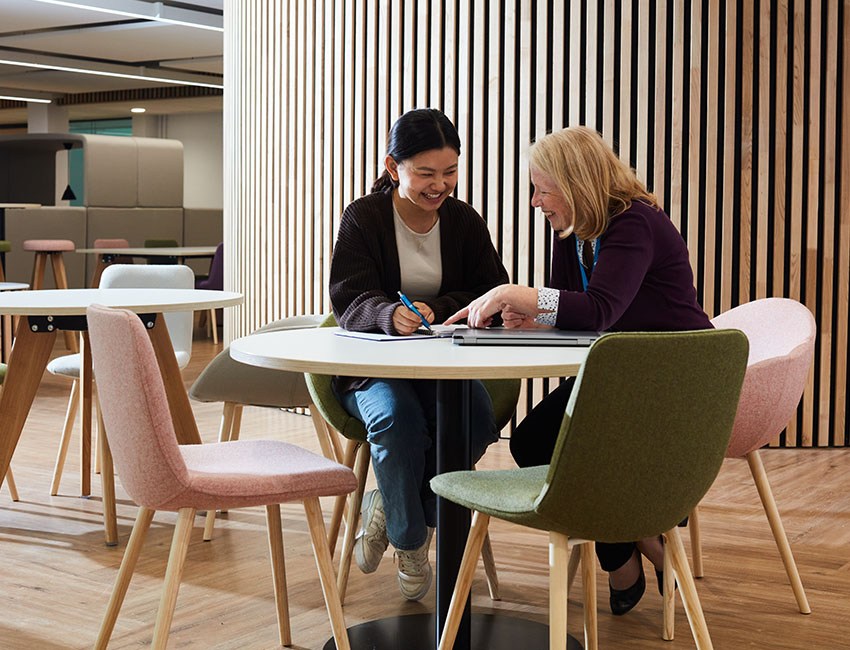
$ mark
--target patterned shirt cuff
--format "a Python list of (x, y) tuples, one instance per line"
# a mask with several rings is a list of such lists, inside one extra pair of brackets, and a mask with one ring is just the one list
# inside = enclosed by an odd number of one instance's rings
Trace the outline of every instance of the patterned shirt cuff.
[(560, 294), (559, 290), (551, 288), (539, 288), (538, 295), (537, 306), (538, 310), (546, 310), (546, 313), (541, 313), (533, 320), (538, 324), (555, 327)]

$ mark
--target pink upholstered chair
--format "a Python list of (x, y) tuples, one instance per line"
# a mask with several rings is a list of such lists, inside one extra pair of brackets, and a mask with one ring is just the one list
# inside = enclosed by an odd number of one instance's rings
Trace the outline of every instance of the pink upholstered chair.
[[(781, 298), (765, 298), (741, 305), (715, 317), (712, 322), (717, 329), (739, 329), (747, 335), (750, 344), (748, 364), (734, 426), (726, 458), (746, 457), (801, 613), (806, 614), (811, 612), (790, 547), (758, 450), (779, 435), (794, 415), (806, 384), (813, 356), (816, 333), (816, 323), (810, 311), (797, 301)], [(692, 544), (694, 576), (703, 577), (697, 508), (689, 519)], [(669, 595), (672, 608), (672, 590), (665, 590)]]
[(108, 444), (125, 490), (140, 507), (95, 647), (103, 650), (107, 645), (148, 529), (156, 510), (178, 511), (178, 516), (152, 642), (153, 649), (165, 649), (196, 509), (208, 510), (266, 505), (267, 519), (280, 640), (283, 645), (291, 644), (285, 580), (279, 503), (303, 501), (324, 595), (337, 648), (350, 648), (318, 498), (350, 493), (358, 485), (351, 469), (283, 441), (253, 440), (196, 445), (177, 445), (164, 386), (150, 340), (140, 318), (131, 312), (94, 305), (87, 310), (93, 366), (99, 388)]
[[(110, 264), (133, 264), (134, 260), (130, 257), (117, 257), (107, 264), (103, 260), (101, 256), (98, 256), (91, 283), (92, 288), (98, 287), (101, 275), (104, 269)], [(129, 248), (129, 244), (128, 240), (121, 238), (108, 239), (106, 238), (101, 238), (94, 241), (92, 248), (99, 249), (122, 248)]]

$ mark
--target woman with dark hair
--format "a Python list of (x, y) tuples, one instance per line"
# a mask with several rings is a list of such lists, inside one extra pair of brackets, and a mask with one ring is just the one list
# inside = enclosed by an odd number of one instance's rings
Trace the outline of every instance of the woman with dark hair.
[[(430, 323), (441, 322), (463, 306), (509, 278), (493, 246), (485, 222), (471, 206), (450, 196), (456, 187), (460, 139), (452, 122), (435, 108), (408, 111), (395, 122), (389, 134), (384, 173), (373, 185), (372, 193), (351, 203), (343, 213), (332, 258), (329, 291), (334, 314), (340, 327), (356, 331), (379, 331), (393, 335), (410, 335), (423, 324), (419, 316), (398, 300), (400, 290), (409, 297), (419, 313)], [(403, 597), (416, 601), (427, 593), (433, 576), (427, 553), (435, 520), (435, 497), (428, 484), (435, 471), (436, 387), (435, 381), (334, 377), (333, 388), (343, 406), (366, 426), (378, 489), (363, 495), (362, 527), (355, 544), (355, 560), (365, 574), (375, 571), (389, 543), (393, 545), (398, 561), (398, 584)], [(481, 457), (487, 446), (498, 439), (489, 395), (481, 382), (472, 382), (473, 431), (471, 441), (474, 461)]]
[[(499, 314), (506, 327), (552, 327), (571, 330), (618, 331), (678, 331), (713, 328), (697, 299), (687, 247), (678, 230), (628, 165), (622, 162), (597, 132), (580, 125), (549, 134), (532, 145), (527, 154), (534, 191), (530, 204), (539, 209), (557, 235), (553, 245), (550, 286), (538, 288), (507, 284), (492, 289), (448, 319), (447, 324), (465, 317), (471, 327), (486, 327)], [(628, 543), (610, 544), (597, 543), (596, 551), (603, 569), (609, 573), (610, 607), (614, 614), (623, 615), (636, 605), (646, 589), (641, 555), (652, 561), (661, 591), (664, 550), (659, 536)], [(511, 452), (519, 467), (549, 464), (575, 379), (571, 377), (540, 402), (516, 428), (511, 438)]]

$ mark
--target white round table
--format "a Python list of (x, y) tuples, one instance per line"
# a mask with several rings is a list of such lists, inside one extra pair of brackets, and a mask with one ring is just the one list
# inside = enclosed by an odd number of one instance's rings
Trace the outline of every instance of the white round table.
[[(12, 315), (4, 315), (0, 318), (2, 321), (2, 326), (0, 326), (0, 339), (2, 339), (2, 346), (0, 346), (0, 362), (6, 362), (10, 355), (12, 343)], [(14, 282), (0, 282), (0, 292), (25, 290), (29, 288), (29, 284)]]
[[(0, 400), (0, 477), (5, 474), (12, 457), (59, 330), (82, 331), (80, 384), (83, 450), (81, 472), (83, 494), (87, 493), (90, 477), (91, 415), (91, 360), (85, 316), (86, 308), (92, 304), (128, 309), (140, 315), (149, 331), (160, 368), (168, 399), (177, 439), (182, 444), (197, 444), (201, 441), (162, 313), (201, 310), (237, 305), (242, 302), (242, 294), (220, 291), (185, 289), (149, 288), (142, 289), (117, 288), (113, 289), (66, 289), (0, 293), (0, 314), (20, 316)], [(115, 522), (114, 485), (108, 453), (108, 445), (104, 444), (101, 473), (104, 490), (104, 505), (107, 544), (117, 543), (117, 526)]]
[[(470, 380), (569, 376), (577, 374), (590, 348), (507, 346), (456, 346), (447, 338), (377, 341), (337, 336), (338, 328), (317, 328), (256, 334), (233, 341), (230, 346), (231, 357), (240, 362), (272, 369), (334, 375), (423, 379), (437, 380), (437, 473), (471, 468), (468, 401)], [(435, 648), (444, 625), (469, 528), (469, 510), (437, 497), (437, 518), (436, 616), (425, 614), (396, 617), (369, 622), (348, 629), (352, 648), (389, 648), (404, 647), (409, 650)], [(521, 647), (548, 647), (548, 627), (532, 621), (506, 616), (478, 615), (472, 618), (468, 601), (454, 649), (498, 650)], [(569, 650), (582, 647), (571, 636)], [(336, 648), (332, 638), (323, 650)]]

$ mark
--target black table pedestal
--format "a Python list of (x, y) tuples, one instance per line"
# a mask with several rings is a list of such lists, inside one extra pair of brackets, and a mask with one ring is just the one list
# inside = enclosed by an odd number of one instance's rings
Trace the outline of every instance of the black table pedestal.
[[(435, 636), (436, 620), (433, 614), (415, 614), (377, 620), (350, 627), (348, 631), (352, 650), (434, 650), (437, 646)], [(549, 650), (548, 625), (510, 616), (487, 614), (472, 614), (471, 619), (471, 650)], [(581, 644), (570, 635), (566, 650), (582, 650)], [(323, 646), (323, 650), (336, 650), (335, 640), (331, 639)]]

